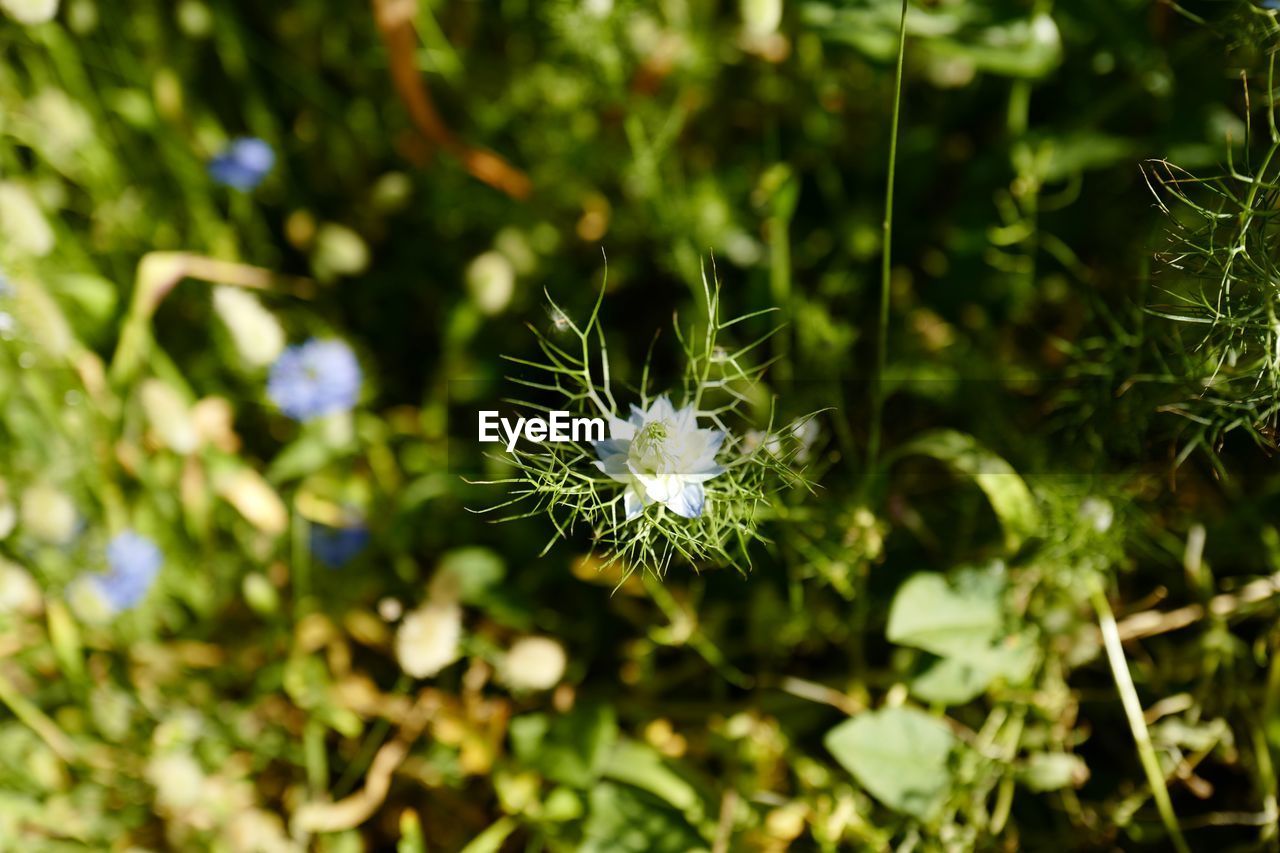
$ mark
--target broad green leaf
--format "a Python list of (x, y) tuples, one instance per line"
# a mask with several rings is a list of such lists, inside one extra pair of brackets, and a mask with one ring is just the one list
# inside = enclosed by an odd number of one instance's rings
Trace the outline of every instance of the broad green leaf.
[(925, 434), (909, 444), (899, 452), (903, 455), (924, 455), (942, 462), (958, 475), (969, 478), (984, 492), (1003, 528), (1006, 548), (1010, 551), (1016, 551), (1026, 538), (1036, 533), (1040, 525), (1040, 513), (1034, 497), (1025, 482), (1009, 463), (986, 448), (970, 435), (950, 430), (940, 430)]
[(502, 557), (490, 549), (479, 546), (454, 549), (444, 554), (437, 572), (448, 575), (456, 581), (460, 601), (469, 604), (479, 603), (485, 596), (487, 592), (502, 580), (505, 575), (506, 567)]
[(509, 729), (513, 751), (517, 758), (549, 779), (576, 788), (588, 788), (599, 778), (617, 736), (617, 723), (613, 707), (605, 705), (580, 704), (567, 714), (552, 716), (539, 713), (523, 715), (512, 720)]
[(603, 782), (592, 789), (589, 800), (590, 812), (584, 826), (584, 842), (578, 849), (580, 853), (697, 853), (709, 849), (703, 838), (675, 811), (650, 794), (624, 785)]
[(503, 817), (489, 826), (464, 847), (461, 853), (497, 853), (502, 847), (503, 843), (520, 825), (511, 817)]
[(1000, 633), (1003, 621), (1000, 603), (1000, 588), (994, 584), (978, 582), (974, 573), (959, 574), (954, 580), (940, 574), (926, 572), (913, 575), (900, 587), (891, 605), (886, 634), (891, 642), (919, 648), (944, 657), (980, 653), (988, 649)]
[(960, 656), (942, 658), (911, 682), (911, 693), (929, 703), (962, 704), (978, 696), (999, 678), (1014, 684), (1023, 683), (1031, 675), (1036, 659), (1036, 649), (1027, 637), (1013, 636), (984, 649), (974, 649)]
[(941, 806), (951, 788), (952, 780), (948, 762), (957, 740), (943, 722), (918, 710), (899, 707), (863, 712), (830, 730), (825, 737), (825, 745), (838, 762), (849, 771), (866, 790), (886, 805), (900, 812), (928, 820)]
[(705, 817), (705, 808), (702, 799), (693, 785), (675, 771), (656, 750), (644, 743), (632, 740), (620, 740), (612, 752), (604, 771), (605, 777), (641, 788), (658, 797), (679, 811), (692, 821), (699, 822)]

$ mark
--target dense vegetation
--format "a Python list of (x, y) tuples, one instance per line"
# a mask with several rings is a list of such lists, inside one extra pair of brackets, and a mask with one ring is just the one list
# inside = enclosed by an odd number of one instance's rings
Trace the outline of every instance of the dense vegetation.
[[(1280, 403), (1280, 168), (1274, 60), (1280, 2), (1115, 0), (663, 0), (373, 0), (373, 4), (0, 0), (0, 850), (422, 850), (1278, 849), (1280, 724), (1280, 479), (1273, 470)], [(475, 412), (516, 400), (617, 417), (608, 444), (510, 452), (476, 442)], [(669, 481), (648, 476), (674, 460), (691, 466)]]

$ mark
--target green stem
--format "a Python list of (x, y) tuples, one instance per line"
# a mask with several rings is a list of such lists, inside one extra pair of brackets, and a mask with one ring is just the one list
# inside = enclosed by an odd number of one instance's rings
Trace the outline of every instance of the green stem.
[(1147, 776), (1156, 805), (1174, 848), (1180, 853), (1189, 853), (1190, 849), (1182, 835), (1169, 795), (1166, 784), (1145, 720), (1143, 710), (1126, 661), (1116, 621), (1100, 583), (1092, 590), (1092, 601), (1098, 616), (1104, 645), (1126, 716), (1136, 743), (1141, 763)]
[(901, 8), (899, 40), (897, 56), (885, 201), (883, 231), (880, 299), (875, 367), (872, 390), (870, 430), (868, 440), (867, 463), (864, 482), (870, 482), (877, 464), (880, 450), (884, 398), (883, 377), (887, 359), (887, 349), (891, 272), (892, 222), (905, 48), (908, 0), (903, 0)]
[[(753, 679), (729, 662), (718, 647), (702, 633), (700, 626), (694, 622), (688, 626), (688, 635), (684, 639), (684, 643), (691, 647), (727, 681), (735, 686), (747, 688), (752, 686)], [(681, 606), (659, 578), (651, 572), (642, 570), (642, 581), (651, 598), (663, 612), (673, 628), (679, 627), (683, 623), (689, 623), (694, 617), (686, 614)]]
[(69, 764), (76, 760), (76, 747), (64, 732), (36, 705), (21, 694), (4, 676), (0, 675), (0, 703), (7, 707), (17, 718), (40, 737), (60, 759)]

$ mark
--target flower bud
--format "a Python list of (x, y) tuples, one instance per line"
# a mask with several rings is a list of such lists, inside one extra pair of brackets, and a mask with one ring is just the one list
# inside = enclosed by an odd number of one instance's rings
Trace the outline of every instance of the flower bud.
[(275, 316), (269, 311), (251, 294), (242, 289), (224, 286), (215, 289), (213, 299), (214, 308), (230, 334), (236, 350), (249, 367), (263, 367), (273, 362), (283, 350), (285, 345), (285, 334)]
[(509, 259), (499, 252), (489, 251), (478, 256), (468, 266), (466, 272), (466, 284), (472, 300), (483, 313), (491, 316), (500, 313), (508, 306), (514, 293), (515, 271)]
[(253, 573), (245, 576), (242, 583), (242, 592), (247, 603), (255, 612), (265, 616), (273, 614), (279, 610), (279, 596), (275, 588), (263, 574)]
[(367, 245), (361, 236), (349, 227), (333, 223), (325, 223), (319, 227), (316, 235), (312, 263), (316, 274), (322, 281), (342, 276), (357, 275), (365, 271), (368, 266), (370, 258)]
[(425, 678), (434, 676), (458, 658), (462, 613), (461, 608), (455, 603), (428, 603), (406, 615), (397, 632), (395, 642), (395, 651), (397, 659), (404, 672), (415, 678)]
[(566, 653), (559, 643), (547, 637), (532, 636), (519, 639), (508, 650), (499, 669), (499, 676), (506, 685), (516, 690), (546, 690), (552, 688), (563, 678), (567, 663)]

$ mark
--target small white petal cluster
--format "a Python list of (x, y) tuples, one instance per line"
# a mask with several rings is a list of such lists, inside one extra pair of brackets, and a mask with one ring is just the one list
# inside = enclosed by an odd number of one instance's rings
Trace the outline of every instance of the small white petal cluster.
[(415, 678), (425, 678), (433, 676), (458, 659), (462, 625), (462, 610), (456, 602), (428, 600), (424, 605), (406, 615), (396, 634), (395, 649), (397, 660), (405, 673)]
[(564, 648), (556, 641), (545, 637), (531, 636), (522, 638), (513, 643), (501, 662), (499, 673), (503, 682), (514, 690), (546, 690), (555, 686), (563, 677), (568, 662)]
[(725, 468), (714, 460), (725, 439), (725, 432), (698, 428), (695, 408), (691, 405), (676, 411), (667, 396), (659, 396), (646, 410), (632, 405), (630, 417), (626, 420), (611, 417), (609, 421), (610, 439), (593, 444), (599, 459), (594, 465), (615, 481), (625, 484), (624, 503), (627, 520), (638, 517), (649, 504), (659, 503), (682, 517), (691, 519), (701, 516), (705, 499), (704, 483), (724, 472)]

